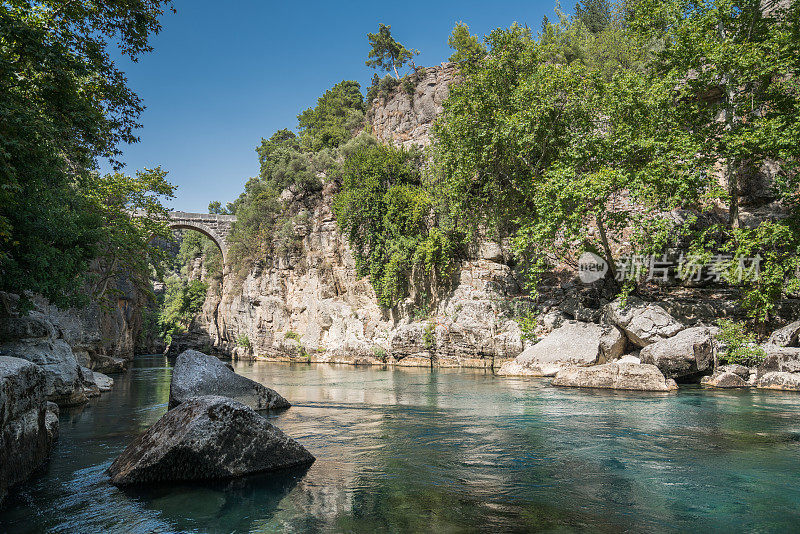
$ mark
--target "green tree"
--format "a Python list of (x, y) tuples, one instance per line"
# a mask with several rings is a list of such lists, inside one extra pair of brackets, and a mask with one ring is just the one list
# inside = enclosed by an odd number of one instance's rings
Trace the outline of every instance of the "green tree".
[(391, 34), (391, 26), (383, 24), (379, 24), (378, 33), (368, 33), (367, 35), (371, 48), (368, 54), (366, 65), (374, 68), (378, 68), (387, 72), (393, 70), (397, 80), (401, 79), (398, 70), (411, 61), (414, 55), (418, 55), (420, 51), (413, 49), (407, 49), (393, 38)]
[(83, 286), (83, 278), (103, 236), (104, 215), (92, 210), (96, 207), (88, 196), (96, 180), (94, 172), (99, 158), (115, 160), (120, 155), (119, 142), (136, 142), (137, 117), (143, 108), (138, 97), (127, 87), (125, 75), (115, 67), (109, 48), (116, 43), (122, 54), (133, 60), (151, 49), (149, 38), (160, 30), (159, 17), (172, 6), (169, 0), (127, 0), (93, 1), (49, 0), (33, 3), (21, 0), (11, 0), (0, 6), (0, 179), (0, 290), (18, 292), (29, 290), (43, 294), (57, 304), (69, 304)]
[(89, 280), (94, 298), (102, 299), (116, 290), (115, 282), (121, 279), (131, 280), (143, 292), (150, 292), (150, 265), (160, 266), (165, 258), (165, 252), (153, 239), (172, 240), (172, 233), (168, 226), (168, 210), (162, 205), (162, 199), (174, 197), (175, 187), (165, 180), (167, 173), (160, 168), (138, 171), (134, 176), (115, 173), (95, 177), (86, 192), (86, 197), (93, 211), (101, 216), (101, 232)]
[(655, 81), (636, 69), (622, 69), (618, 63), (594, 60), (588, 52), (608, 45), (595, 42), (607, 36), (593, 36), (581, 23), (562, 17), (559, 25), (550, 25), (537, 40), (528, 29), (515, 25), (507, 30), (494, 30), (486, 39), (490, 52), (479, 66), (466, 73), (465, 82), (452, 87), (442, 119), (436, 124), (438, 182), (456, 225), (474, 227), (485, 223), (500, 236), (511, 235), (521, 259), (529, 261), (534, 273), (551, 265), (565, 262), (574, 264), (581, 251), (589, 250), (602, 255), (613, 269), (624, 229), (632, 230), (628, 245), (642, 249), (664, 239), (668, 228), (656, 214), (696, 200), (700, 192), (689, 176), (658, 173), (650, 161), (663, 159), (663, 146), (649, 142), (656, 131), (663, 127), (661, 101), (652, 97), (649, 88)]
[(580, 0), (575, 6), (575, 18), (583, 24), (594, 34), (598, 34), (605, 30), (611, 21), (612, 17), (611, 6), (609, 0)]
[(306, 145), (312, 150), (319, 150), (323, 148), (335, 148), (352, 137), (353, 132), (363, 127), (365, 106), (359, 83), (352, 81), (342, 81), (327, 91), (319, 98), (315, 107), (307, 109), (298, 115), (298, 122), (301, 135)]
[(211, 214), (217, 214), (226, 215), (230, 214), (227, 206), (223, 207), (220, 201), (210, 201), (208, 207), (208, 212)]
[(458, 22), (454, 28), (448, 40), (448, 46), (456, 51), (449, 58), (450, 61), (458, 64), (462, 71), (470, 66), (475, 64), (486, 56), (486, 48), (478, 37), (469, 33), (469, 28), (464, 22)]
[[(652, 70), (665, 89), (661, 97), (672, 105), (664, 110), (672, 125), (651, 139), (656, 143), (672, 147), (670, 157), (662, 160), (667, 171), (678, 166), (691, 167), (708, 181), (708, 197), (702, 207), (710, 211), (717, 206), (727, 207), (727, 222), (707, 228), (695, 242), (695, 248), (708, 255), (721, 252), (761, 259), (761, 278), (743, 286), (743, 304), (751, 318), (759, 322), (767, 322), (777, 302), (785, 295), (800, 290), (800, 281), (796, 276), (800, 246), (797, 162), (800, 155), (800, 10), (800, 3), (794, 2), (765, 11), (757, 0), (717, 0), (713, 2), (636, 0), (627, 3), (631, 25), (644, 39), (658, 43), (661, 51), (654, 56)], [(762, 171), (769, 163), (778, 167), (774, 190), (788, 216), (744, 225), (741, 219), (740, 208), (743, 180)], [(727, 280), (738, 283), (738, 261), (734, 258), (725, 271)]]

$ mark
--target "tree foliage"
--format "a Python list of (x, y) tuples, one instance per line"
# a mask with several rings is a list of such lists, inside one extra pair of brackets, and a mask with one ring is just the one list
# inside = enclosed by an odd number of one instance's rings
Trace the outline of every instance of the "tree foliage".
[[(93, 1), (47, 0), (36, 2), (13, 0), (0, 5), (0, 191), (0, 291), (37, 291), (59, 304), (69, 304), (81, 289), (90, 261), (104, 251), (97, 244), (118, 239), (120, 227), (103, 228), (110, 215), (96, 211), (98, 201), (92, 190), (97, 184), (95, 170), (99, 157), (116, 161), (120, 153), (119, 144), (136, 141), (137, 118), (143, 107), (138, 97), (128, 88), (124, 74), (116, 68), (109, 52), (113, 43), (132, 61), (151, 49), (149, 38), (160, 30), (159, 17), (172, 6), (169, 0), (129, 0)], [(120, 181), (120, 175), (107, 180)], [(101, 178), (100, 187), (108, 186)]]
[(419, 51), (414, 49), (407, 49), (393, 38), (391, 34), (391, 26), (383, 24), (379, 24), (378, 33), (368, 33), (367, 36), (371, 47), (365, 64), (370, 67), (383, 70), (387, 72), (393, 71), (397, 80), (401, 79), (398, 70), (411, 61), (414, 55), (419, 54)]
[(317, 105), (302, 112), (298, 117), (298, 123), (302, 138), (306, 146), (314, 151), (326, 148), (335, 148), (352, 137), (353, 133), (363, 127), (365, 106), (359, 83), (352, 81), (342, 81), (324, 93), (317, 101)]
[(391, 308), (408, 294), (408, 283), (415, 267), (433, 279), (440, 279), (448, 275), (456, 256), (457, 242), (452, 235), (431, 221), (434, 202), (429, 191), (422, 183), (419, 154), (377, 144), (358, 150), (345, 159), (342, 171), (342, 187), (334, 202), (334, 211), (339, 225), (347, 236), (356, 258), (356, 267), (360, 275), (369, 277), (381, 304)]

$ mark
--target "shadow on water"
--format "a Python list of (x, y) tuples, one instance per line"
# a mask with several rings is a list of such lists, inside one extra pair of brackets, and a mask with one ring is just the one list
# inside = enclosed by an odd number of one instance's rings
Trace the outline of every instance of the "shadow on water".
[(122, 493), (139, 504), (143, 508), (157, 513), (160, 518), (180, 530), (195, 530), (203, 532), (247, 532), (252, 529), (254, 521), (269, 521), (285, 496), (290, 493), (308, 472), (309, 466), (270, 473), (256, 474), (250, 476), (220, 481), (205, 481), (186, 483), (162, 484), (155, 486), (131, 487), (122, 489)]

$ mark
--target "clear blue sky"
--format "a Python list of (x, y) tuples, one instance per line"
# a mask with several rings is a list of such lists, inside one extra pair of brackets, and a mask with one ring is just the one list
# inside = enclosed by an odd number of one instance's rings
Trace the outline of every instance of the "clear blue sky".
[(247, 179), (259, 173), (255, 146), (279, 128), (296, 128), (296, 115), (313, 104), (326, 89), (344, 79), (354, 79), (367, 87), (374, 71), (364, 65), (368, 49), (366, 33), (376, 31), (378, 23), (391, 24), (394, 37), (408, 47), (422, 51), (415, 63), (422, 66), (439, 64), (451, 55), (446, 40), (456, 21), (465, 21), (474, 33), (482, 35), (497, 27), (506, 27), (516, 21), (538, 31), (544, 14), (553, 19), (555, 0), (514, 1), (390, 2), (330, 2), (237, 0), (226, 2), (206, 0), (175, 0), (177, 14), (164, 15), (162, 33), (152, 41), (156, 51), (142, 57), (136, 65), (122, 60), (118, 63), (128, 75), (130, 87), (141, 96), (147, 108), (141, 118), (140, 143), (123, 147), (127, 174), (144, 167), (162, 166), (178, 189), (172, 208), (189, 211), (205, 211), (210, 200), (231, 201), (239, 195)]

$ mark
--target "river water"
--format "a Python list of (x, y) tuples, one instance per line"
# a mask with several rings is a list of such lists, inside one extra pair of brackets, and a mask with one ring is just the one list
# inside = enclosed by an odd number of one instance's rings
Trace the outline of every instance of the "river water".
[(110, 485), (104, 471), (125, 446), (166, 411), (171, 367), (165, 357), (137, 357), (132, 372), (116, 378), (115, 389), (75, 411), (61, 411), (61, 436), (47, 469), (7, 499), (0, 514), (0, 532), (302, 532), (307, 531), (394, 532), (549, 531), (569, 532), (742, 531), (779, 532), (800, 530), (800, 394), (685, 389), (676, 394), (640, 394), (552, 388), (547, 380), (499, 378), (483, 371), (407, 369), (268, 363), (237, 363), (237, 372), (273, 387), (295, 405), (289, 410), (269, 417), (273, 423), (307, 447), (318, 459), (306, 472), (248, 478), (232, 482), (171, 486), (124, 492)]

